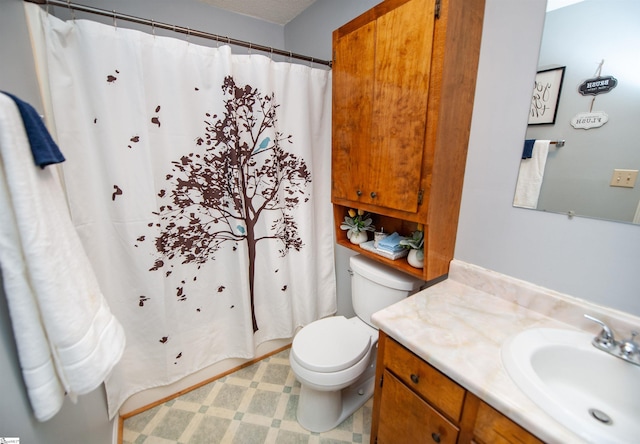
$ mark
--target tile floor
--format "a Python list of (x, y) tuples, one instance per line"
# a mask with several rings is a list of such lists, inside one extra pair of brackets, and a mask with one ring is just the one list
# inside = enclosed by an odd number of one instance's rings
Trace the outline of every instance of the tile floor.
[(241, 444), (264, 444), (268, 443), (285, 444), (323, 444), (368, 443), (370, 438), (372, 399), (336, 428), (328, 432), (316, 433), (305, 430), (297, 423), (295, 415), (300, 388), (289, 366), (289, 348), (252, 365), (172, 400), (124, 420), (123, 444), (216, 444), (220, 443)]

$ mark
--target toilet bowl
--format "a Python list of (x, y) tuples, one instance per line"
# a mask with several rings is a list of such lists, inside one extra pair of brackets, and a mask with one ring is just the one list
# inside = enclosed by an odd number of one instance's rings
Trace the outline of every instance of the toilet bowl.
[(366, 402), (373, 394), (378, 331), (356, 317), (348, 319), (342, 316), (336, 316), (316, 321), (302, 329), (294, 339), (290, 355), (290, 363), (292, 370), (301, 384), (301, 389), (297, 412), (297, 420), (305, 429), (316, 432), (324, 432), (337, 426)]
[(377, 351), (378, 331), (371, 323), (371, 314), (403, 299), (420, 288), (422, 281), (358, 254), (350, 258), (352, 273), (352, 301), (356, 316), (348, 319), (343, 316), (336, 316), (317, 320), (302, 328), (293, 340), (290, 356), (291, 369), (301, 384), (297, 410), (297, 422), (306, 429), (315, 432), (324, 432), (337, 426), (365, 403), (373, 394)]

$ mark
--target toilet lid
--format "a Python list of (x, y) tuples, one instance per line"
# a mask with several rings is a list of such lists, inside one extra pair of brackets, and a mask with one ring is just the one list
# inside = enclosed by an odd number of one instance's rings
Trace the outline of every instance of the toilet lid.
[(342, 316), (335, 316), (316, 321), (306, 326), (295, 336), (292, 347), (293, 356), (300, 365), (310, 370), (325, 373), (339, 371), (352, 366), (364, 357), (370, 348), (371, 336), (367, 329), (360, 329), (353, 323)]

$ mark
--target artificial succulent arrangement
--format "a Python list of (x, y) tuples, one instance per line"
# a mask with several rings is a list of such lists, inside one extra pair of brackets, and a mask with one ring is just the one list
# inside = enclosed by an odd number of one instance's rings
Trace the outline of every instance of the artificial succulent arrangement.
[(412, 233), (411, 237), (400, 240), (399, 244), (408, 249), (413, 249), (422, 251), (424, 244), (424, 238), (423, 225), (419, 224), (416, 230)]
[(366, 231), (375, 231), (375, 228), (372, 223), (372, 219), (369, 214), (361, 210), (350, 209), (345, 217), (343, 223), (339, 226), (343, 230), (347, 230), (347, 236), (350, 240), (354, 234)]

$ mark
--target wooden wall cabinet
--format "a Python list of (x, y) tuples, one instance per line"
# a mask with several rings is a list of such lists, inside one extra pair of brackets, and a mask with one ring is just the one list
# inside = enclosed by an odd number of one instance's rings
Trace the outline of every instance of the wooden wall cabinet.
[[(359, 247), (351, 246), (339, 225), (350, 208), (362, 209), (376, 215), (375, 226), (409, 235), (418, 223), (425, 226), (425, 266), (423, 270), (412, 269), (405, 261), (388, 261), (393, 266), (429, 281), (446, 274), (453, 254), (471, 118), (484, 11), (484, 0), (386, 0), (333, 32), (332, 194), (338, 243), (361, 252)], [(378, 255), (364, 253), (382, 261)]]
[(378, 384), (375, 389), (371, 438), (371, 444), (422, 443), (449, 444), (516, 444), (543, 444), (540, 440), (409, 351), (381, 331), (380, 335), (376, 373)]

